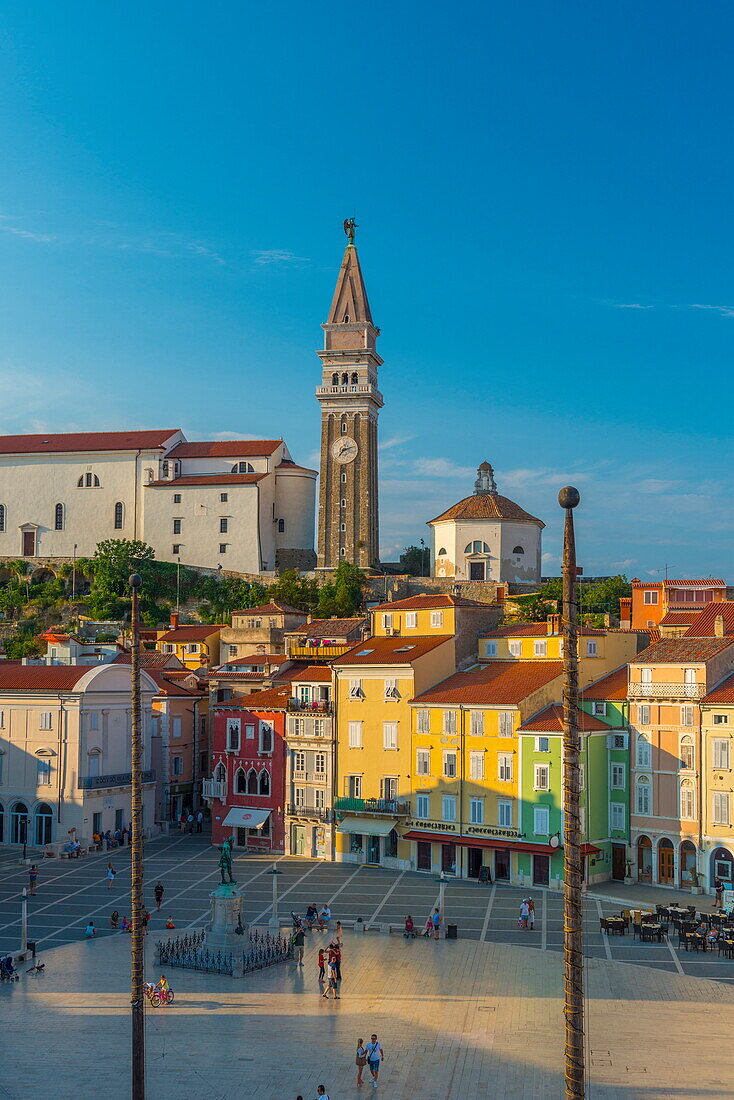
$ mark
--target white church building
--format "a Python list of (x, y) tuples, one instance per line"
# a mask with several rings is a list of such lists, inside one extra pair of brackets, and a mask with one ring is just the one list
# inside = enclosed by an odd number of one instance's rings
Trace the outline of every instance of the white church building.
[(0, 436), (0, 558), (92, 557), (97, 543), (110, 538), (140, 539), (154, 548), (155, 559), (253, 573), (293, 567), (304, 569), (314, 567), (315, 484), (318, 472), (295, 464), (283, 439), (189, 442), (180, 429), (137, 431)]

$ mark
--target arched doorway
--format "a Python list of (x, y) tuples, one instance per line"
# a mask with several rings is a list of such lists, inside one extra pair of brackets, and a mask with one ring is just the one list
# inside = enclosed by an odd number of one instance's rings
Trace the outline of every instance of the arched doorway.
[(713, 851), (711, 859), (711, 882), (714, 878), (718, 878), (725, 882), (734, 882), (734, 858), (729, 849), (722, 847), (718, 847)]
[(51, 843), (52, 838), (53, 810), (48, 804), (43, 803), (38, 806), (35, 813), (34, 842), (36, 846), (44, 846)]
[(662, 838), (658, 844), (658, 881), (660, 885), (673, 885), (675, 876), (674, 873), (674, 849), (672, 841), (666, 838)]
[(11, 813), (10, 832), (10, 844), (23, 844), (25, 835), (24, 823), (28, 818), (28, 810), (26, 804), (19, 802), (13, 806)]
[(652, 878), (652, 844), (650, 839), (647, 835), (643, 835), (638, 838), (637, 845), (637, 858), (638, 880), (644, 882), (651, 882)]
[(689, 889), (697, 885), (697, 880), (695, 875), (697, 858), (695, 845), (690, 840), (686, 840), (681, 843), (680, 850), (680, 886), (685, 889)]

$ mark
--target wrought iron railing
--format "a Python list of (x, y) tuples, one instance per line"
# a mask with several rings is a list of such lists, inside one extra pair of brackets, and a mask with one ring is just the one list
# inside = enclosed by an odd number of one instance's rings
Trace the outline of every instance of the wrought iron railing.
[(351, 797), (336, 797), (334, 801), (334, 809), (341, 812), (347, 812), (364, 813), (376, 815), (406, 815), (410, 813), (410, 803), (407, 801), (387, 799), (367, 799)]
[(298, 805), (294, 803), (286, 803), (286, 813), (290, 816), (301, 817), (326, 821), (330, 821), (330, 810), (327, 808), (316, 808), (312, 806), (304, 805)]
[(268, 932), (251, 931), (243, 933), (243, 952), (212, 951), (205, 947), (205, 928), (174, 939), (159, 941), (156, 945), (156, 961), (159, 966), (173, 967), (207, 972), (233, 974), (237, 971), (247, 973), (285, 961), (292, 953), (291, 939), (285, 935), (274, 935)]
[(330, 716), (333, 712), (333, 703), (329, 700), (320, 700), (313, 702), (306, 702), (293, 698), (287, 702), (287, 710), (291, 713), (301, 714), (305, 716)]
[(202, 795), (206, 798), (216, 798), (223, 801), (226, 797), (226, 781), (213, 779), (204, 779), (202, 783)]

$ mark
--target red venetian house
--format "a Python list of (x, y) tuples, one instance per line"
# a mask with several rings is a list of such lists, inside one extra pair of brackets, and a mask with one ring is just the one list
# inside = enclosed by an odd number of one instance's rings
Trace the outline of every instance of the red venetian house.
[(204, 794), (209, 798), (212, 815), (212, 843), (219, 844), (233, 834), (236, 847), (277, 852), (284, 852), (285, 746), (285, 713), (291, 690), (288, 685), (251, 694), (240, 700), (215, 707), (212, 725), (212, 779), (204, 782)]

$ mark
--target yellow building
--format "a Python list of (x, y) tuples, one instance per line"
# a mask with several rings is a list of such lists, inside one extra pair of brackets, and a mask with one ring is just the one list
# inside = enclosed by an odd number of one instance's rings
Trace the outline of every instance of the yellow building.
[(703, 866), (699, 867), (701, 886), (712, 892), (715, 878), (734, 886), (734, 828), (732, 817), (734, 798), (734, 783), (732, 769), (734, 765), (734, 676), (729, 676), (701, 700), (702, 802)]
[(455, 674), (412, 699), (412, 768), (411, 813), (403, 839), (410, 844), (410, 865), (417, 870), (450, 872), (461, 877), (479, 878), (481, 866), (489, 867), (491, 880), (518, 881), (516, 853), (532, 850), (522, 839), (518, 786), (521, 770), (517, 729), (530, 717), (561, 696), (562, 666), (559, 661), (495, 661)]
[(187, 668), (194, 670), (204, 666), (212, 669), (220, 664), (220, 631), (224, 628), (220, 625), (211, 625), (193, 624), (191, 625), (175, 625), (158, 636), (156, 643), (156, 649), (161, 652), (175, 654)]

